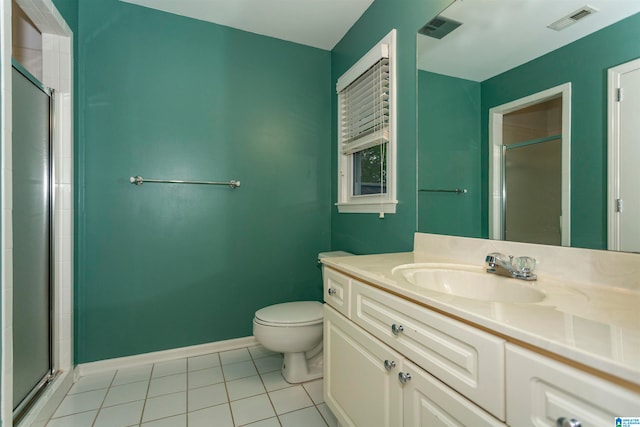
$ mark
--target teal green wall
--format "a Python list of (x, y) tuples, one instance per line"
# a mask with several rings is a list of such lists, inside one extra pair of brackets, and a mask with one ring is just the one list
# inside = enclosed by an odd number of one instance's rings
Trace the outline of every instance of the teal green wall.
[[(79, 56), (79, 131), (76, 137), (77, 196), (76, 271), (76, 363), (86, 362), (252, 335), (252, 318), (256, 309), (272, 303), (304, 299), (321, 300), (321, 274), (316, 262), (317, 253), (330, 248), (330, 230), (331, 58), (329, 52), (143, 8), (114, 0), (79, 3)], [(243, 185), (235, 191), (225, 187), (157, 184), (131, 185), (128, 177), (139, 174), (145, 177), (205, 180), (239, 179)]]
[(332, 112), (331, 162), (332, 204), (337, 201), (337, 99), (335, 87), (336, 80), (393, 29), (397, 29), (397, 79), (398, 83), (397, 128), (398, 175), (397, 194), (399, 202), (396, 214), (387, 214), (384, 219), (379, 219), (378, 214), (338, 214), (335, 206), (331, 206), (331, 243), (333, 248), (358, 253), (372, 253), (405, 251), (412, 250), (413, 234), (416, 229), (416, 31), (449, 4), (450, 0), (402, 0), (402, 7), (397, 0), (376, 0), (331, 52)]
[(607, 189), (607, 115), (606, 97), (607, 69), (640, 57), (640, 13), (505, 73), (482, 82), (482, 142), (483, 198), (483, 235), (487, 236), (488, 204), (488, 109), (567, 82), (572, 82), (571, 201), (571, 246), (599, 249), (606, 249), (607, 241), (606, 231), (607, 225), (606, 205)]
[(480, 114), (481, 98), (480, 83), (419, 70), (418, 77), (418, 189), (467, 189), (467, 194), (424, 192), (418, 191), (418, 230), (422, 232), (462, 236), (481, 237), (482, 227), (479, 214), (481, 207), (481, 155)]

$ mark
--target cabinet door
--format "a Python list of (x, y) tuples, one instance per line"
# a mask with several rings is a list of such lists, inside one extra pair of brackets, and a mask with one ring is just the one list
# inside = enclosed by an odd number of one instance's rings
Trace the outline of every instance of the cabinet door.
[(432, 376), (409, 361), (405, 361), (403, 365), (403, 372), (412, 376), (404, 387), (403, 402), (404, 427), (472, 426), (477, 427), (489, 427), (506, 426), (504, 424)]
[(640, 395), (598, 377), (511, 344), (507, 344), (506, 360), (507, 372), (507, 421), (509, 425), (517, 426), (556, 427), (558, 418), (574, 419), (580, 422), (581, 427), (590, 427), (613, 426), (616, 417), (637, 416), (640, 412)]
[[(358, 427), (372, 426), (397, 427), (402, 425), (402, 389), (397, 377), (402, 365), (401, 356), (379, 341), (372, 337), (331, 308), (325, 305), (324, 318), (324, 374), (325, 382), (324, 395), (325, 401), (343, 427), (351, 426)], [(389, 370), (385, 369), (385, 360), (395, 363), (395, 367)]]

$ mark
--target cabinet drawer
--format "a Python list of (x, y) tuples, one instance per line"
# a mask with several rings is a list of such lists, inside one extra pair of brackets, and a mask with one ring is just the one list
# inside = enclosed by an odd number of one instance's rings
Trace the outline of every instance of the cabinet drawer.
[(509, 425), (517, 426), (556, 427), (558, 419), (562, 417), (579, 421), (583, 427), (613, 426), (615, 417), (634, 416), (640, 415), (640, 395), (605, 380), (517, 346), (507, 343), (506, 358), (507, 386), (507, 421)]
[(325, 266), (323, 266), (323, 276), (324, 298), (325, 302), (326, 302), (339, 312), (348, 317), (350, 317), (350, 308), (349, 299), (351, 283), (352, 279), (347, 276)]
[(354, 280), (351, 282), (351, 317), (353, 321), (378, 338), (392, 347), (424, 369), (501, 420), (505, 420), (504, 340), (491, 335), (410, 302)]
[(411, 375), (411, 379), (404, 385), (404, 427), (433, 426), (463, 426), (486, 427), (504, 427), (504, 424), (463, 397), (438, 380), (409, 361), (405, 361), (403, 365), (403, 372)]
[[(398, 427), (402, 416), (402, 389), (396, 373), (402, 368), (402, 359), (399, 354), (368, 334), (331, 308), (325, 305), (324, 316), (324, 376), (325, 380), (324, 391), (325, 401), (337, 418), (343, 427), (361, 427), (365, 426)], [(394, 367), (388, 370), (385, 367), (385, 360), (393, 362)]]

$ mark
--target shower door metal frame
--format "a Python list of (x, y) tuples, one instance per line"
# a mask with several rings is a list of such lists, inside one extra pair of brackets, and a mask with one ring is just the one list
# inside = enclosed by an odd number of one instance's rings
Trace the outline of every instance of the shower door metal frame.
[(54, 132), (55, 114), (55, 91), (45, 86), (16, 60), (12, 58), (12, 67), (49, 98), (49, 104), (48, 173), (48, 214), (49, 226), (48, 245), (49, 251), (48, 268), (49, 290), (48, 299), (48, 317), (49, 322), (48, 341), (48, 370), (44, 376), (13, 410), (13, 416), (14, 424), (18, 423), (31, 407), (46, 388), (56, 377), (59, 373), (54, 366), (54, 323), (55, 261), (55, 169)]

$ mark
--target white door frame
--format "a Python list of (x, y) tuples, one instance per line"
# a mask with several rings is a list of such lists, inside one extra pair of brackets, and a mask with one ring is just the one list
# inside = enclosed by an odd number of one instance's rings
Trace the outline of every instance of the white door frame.
[(489, 109), (489, 217), (489, 238), (502, 240), (504, 227), (504, 211), (503, 207), (504, 199), (503, 142), (503, 115), (561, 96), (562, 100), (562, 193), (561, 242), (563, 246), (570, 246), (570, 240), (571, 232), (570, 228), (571, 212), (570, 208), (571, 166), (571, 82), (569, 82), (493, 108)]
[(607, 248), (610, 250), (620, 250), (620, 218), (617, 208), (617, 201), (620, 197), (620, 178), (619, 174), (620, 162), (620, 104), (618, 101), (618, 90), (620, 86), (621, 75), (640, 68), (640, 59), (636, 59), (623, 64), (608, 69), (607, 101), (608, 111), (607, 115), (608, 131), (608, 158), (607, 162), (608, 170), (607, 225)]
[(608, 69), (607, 101), (608, 145), (607, 151), (608, 155), (607, 162), (608, 171), (607, 218), (607, 250), (619, 250), (620, 246), (619, 231), (620, 224), (616, 201), (619, 197), (620, 184), (619, 177), (620, 150), (619, 107), (617, 100), (617, 90), (620, 85), (620, 77), (626, 70), (627, 63), (619, 66)]

